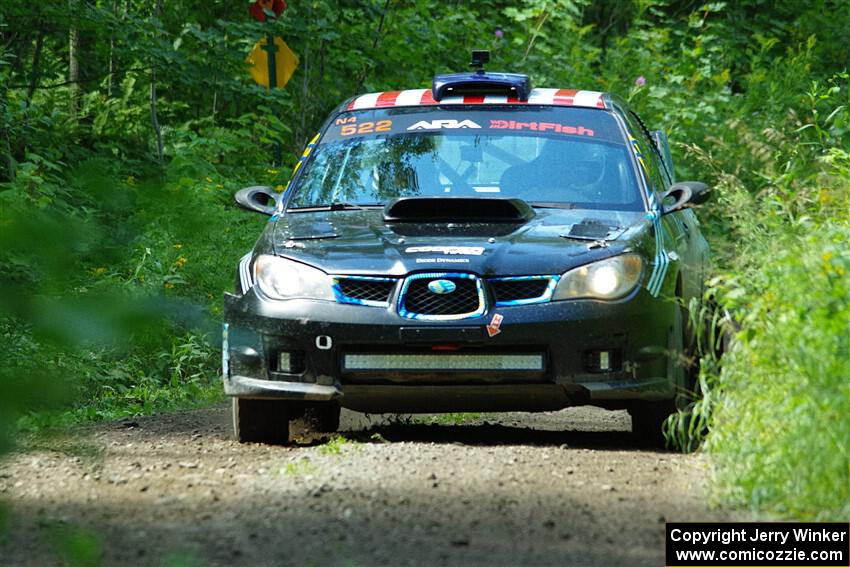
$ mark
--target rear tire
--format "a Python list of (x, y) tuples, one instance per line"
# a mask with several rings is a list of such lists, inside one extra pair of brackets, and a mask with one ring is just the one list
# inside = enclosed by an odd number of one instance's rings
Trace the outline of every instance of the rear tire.
[(234, 434), (238, 441), (243, 443), (250, 442), (273, 444), (285, 444), (290, 441), (289, 424), (292, 414), (292, 402), (280, 400), (233, 398), (232, 407)]

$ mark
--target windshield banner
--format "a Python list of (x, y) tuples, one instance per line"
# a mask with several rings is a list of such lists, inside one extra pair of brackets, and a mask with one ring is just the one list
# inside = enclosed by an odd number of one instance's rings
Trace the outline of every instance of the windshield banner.
[(510, 135), (581, 138), (608, 143), (623, 144), (623, 136), (616, 121), (610, 113), (594, 109), (537, 107), (532, 109), (516, 110), (510, 107), (489, 110), (473, 109), (467, 110), (454, 108), (450, 110), (413, 108), (397, 108), (346, 112), (334, 119), (323, 136), (323, 142), (338, 141), (355, 138), (367, 138), (405, 134), (438, 133), (456, 135)]

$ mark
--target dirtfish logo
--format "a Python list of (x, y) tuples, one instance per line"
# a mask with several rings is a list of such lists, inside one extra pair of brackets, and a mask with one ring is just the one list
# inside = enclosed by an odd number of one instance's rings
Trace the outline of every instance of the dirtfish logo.
[(420, 121), (407, 128), (408, 131), (415, 130), (427, 130), (450, 129), (468, 129), (472, 128), (477, 129), (481, 129), (480, 125), (471, 120), (464, 120), (460, 121), (452, 119), (442, 119), (438, 120), (426, 121), (427, 120)]

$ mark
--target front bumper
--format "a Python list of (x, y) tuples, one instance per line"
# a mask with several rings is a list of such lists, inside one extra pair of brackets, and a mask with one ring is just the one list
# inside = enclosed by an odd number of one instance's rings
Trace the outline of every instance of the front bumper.
[[(617, 302), (578, 300), (494, 308), (481, 317), (457, 321), (414, 321), (400, 317), (393, 309), (310, 300), (268, 301), (250, 290), (243, 296), (225, 295), (224, 392), (231, 396), (301, 400), (338, 400), (342, 406), (361, 411), (386, 412), (549, 410), (587, 403), (611, 408), (627, 407), (631, 401), (671, 399), (675, 394), (677, 349), (675, 321), (678, 307), (674, 302), (657, 299), (641, 289), (628, 298)], [(496, 333), (486, 329), (502, 316)]]

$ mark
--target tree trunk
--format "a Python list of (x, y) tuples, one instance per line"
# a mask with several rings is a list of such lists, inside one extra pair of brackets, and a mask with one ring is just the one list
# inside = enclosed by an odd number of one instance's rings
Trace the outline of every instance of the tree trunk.
[[(79, 61), (81, 41), (80, 36), (80, 32), (76, 20), (72, 18), (69, 33), (69, 53), (68, 74), (70, 98), (69, 105), (70, 112), (72, 116), (76, 117), (79, 109), (81, 91), (79, 83), (81, 78), (80, 61)], [(72, 0), (69, 3), (69, 8), (72, 14), (75, 13), (76, 3)]]
[(3, 139), (3, 152), (1, 152), (5, 157), (5, 175), (0, 175), (0, 181), (10, 181), (14, 179), (16, 175), (16, 163), (12, 155), (12, 151), (8, 127), (3, 129), (2, 133)]
[(29, 84), (25, 100), (28, 107), (37, 88), (40, 72), (40, 63), (43, 46), (43, 42), (45, 33), (41, 27), (38, 31), (32, 62)]
[(95, 55), (96, 39), (95, 30), (91, 25), (85, 26), (80, 23), (85, 22), (91, 8), (95, 7), (97, 0), (68, 0), (69, 15), (69, 54), (68, 77), (70, 92), (70, 111), (75, 118), (79, 111), (85, 83), (92, 78), (93, 71), (96, 67)]
[[(109, 72), (107, 80), (107, 98), (112, 98), (114, 90), (115, 55), (115, 33), (113, 30), (110, 34), (109, 57)], [(117, 16), (118, 12), (118, 4), (117, 0), (113, 0), (112, 9), (113, 16)]]
[[(155, 61), (151, 60), (150, 100), (150, 105), (151, 123), (155, 134), (156, 142), (157, 156), (160, 167), (164, 166), (163, 144), (160, 125), (158, 119), (157, 112), (156, 65)], [(154, 16), (158, 20), (161, 12), (161, 0), (155, 0)]]

